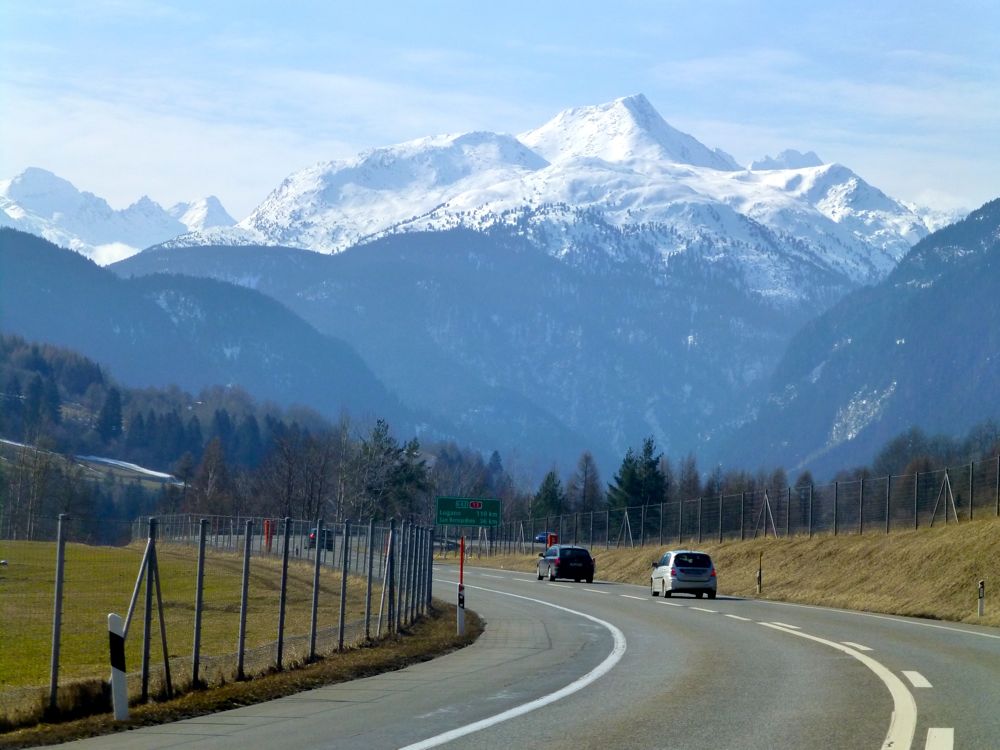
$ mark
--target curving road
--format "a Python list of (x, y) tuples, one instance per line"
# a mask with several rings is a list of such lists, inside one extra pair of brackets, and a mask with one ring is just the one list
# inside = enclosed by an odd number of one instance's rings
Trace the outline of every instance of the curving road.
[[(466, 605), (483, 615), (489, 626), (479, 642), (459, 652), (394, 673), (310, 691), (276, 701), (158, 727), (73, 744), (101, 748), (409, 748), (631, 748), (748, 748), (915, 748), (939, 750), (950, 748), (1000, 749), (1000, 632), (993, 629), (744, 599), (652, 598), (646, 588), (621, 584), (536, 581), (534, 575), (482, 569), (466, 569)], [(457, 580), (455, 569), (439, 566), (434, 573), (439, 597)]]

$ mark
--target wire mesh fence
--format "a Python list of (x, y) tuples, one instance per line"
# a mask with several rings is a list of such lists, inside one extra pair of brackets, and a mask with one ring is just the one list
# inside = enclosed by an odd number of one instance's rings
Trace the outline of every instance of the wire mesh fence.
[(0, 633), (0, 703), (8, 721), (40, 704), (54, 708), (80, 683), (106, 680), (110, 670), (108, 643), (108, 613), (119, 613), (124, 619), (128, 693), (135, 701), (194, 682), (213, 684), (307, 661), (404, 629), (427, 611), (431, 598), (432, 530), (407, 523), (363, 523), (178, 515), (138, 519), (118, 531), (132, 543), (114, 548), (86, 544), (93, 536), (81, 531), (89, 522), (67, 517), (35, 519), (32, 540), (0, 538), (0, 613), (5, 621)]
[(907, 475), (860, 479), (820, 485), (778, 488), (693, 498), (672, 502), (508, 521), (492, 532), (485, 529), (444, 529), (446, 540), (465, 533), (472, 541), (469, 548), (471, 555), (489, 555), (531, 551), (545, 547), (550, 533), (562, 542), (603, 548), (674, 544), (678, 545), (749, 538), (823, 534), (884, 534), (942, 524), (959, 523), (984, 517), (1000, 517), (1000, 456), (955, 467)]

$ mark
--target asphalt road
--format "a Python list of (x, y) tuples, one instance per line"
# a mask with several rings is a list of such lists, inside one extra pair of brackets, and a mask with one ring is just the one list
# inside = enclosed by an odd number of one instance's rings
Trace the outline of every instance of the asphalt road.
[[(381, 748), (528, 748), (563, 749), (654, 748), (771, 750), (775, 748), (915, 748), (939, 750), (950, 748), (1000, 749), (1000, 630), (745, 599), (652, 598), (647, 588), (617, 584), (537, 581), (534, 575), (479, 569), (466, 569), (466, 603), (489, 623), (480, 641), (462, 651), (393, 673), (323, 688), (260, 705), (73, 744), (97, 748)], [(435, 595), (446, 598), (458, 578), (455, 568), (437, 567)]]

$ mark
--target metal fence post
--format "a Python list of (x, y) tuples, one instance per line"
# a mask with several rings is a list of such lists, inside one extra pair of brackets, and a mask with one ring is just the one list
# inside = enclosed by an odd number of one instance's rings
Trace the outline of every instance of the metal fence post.
[(281, 582), (279, 600), (278, 638), (276, 660), (276, 668), (280, 671), (283, 667), (283, 648), (287, 593), (289, 547), (291, 532), (291, 518), (286, 516), (284, 520)]
[(314, 661), (316, 656), (317, 622), (320, 579), (320, 569), (321, 561), (320, 548), (326, 544), (322, 534), (323, 520), (321, 516), (316, 521), (316, 543), (314, 547), (315, 552), (314, 561), (313, 584), (311, 616), (309, 662)]
[(146, 558), (145, 570), (141, 572), (145, 575), (144, 620), (141, 675), (141, 702), (147, 702), (149, 694), (149, 668), (152, 610), (152, 596), (153, 588), (152, 571), (149, 562), (153, 554), (157, 532), (157, 519), (151, 517), (148, 522), (148, 547), (149, 553)]
[(396, 632), (396, 617), (395, 606), (396, 602), (395, 583), (395, 549), (397, 544), (396, 533), (396, 523), (395, 519), (390, 519), (390, 525), (386, 569), (388, 581), (387, 592), (388, 609), (387, 616), (388, 628), (390, 632)]
[[(346, 543), (343, 546), (343, 554), (341, 576), (340, 599), (338, 622), (338, 651), (343, 651), (344, 645), (345, 623), (345, 613), (347, 593), (347, 583), (350, 560), (350, 545)], [(351, 527), (349, 520), (344, 520), (344, 534), (345, 542), (349, 539)]]
[(238, 644), (237, 679), (241, 680), (245, 678), (244, 669), (245, 643), (250, 565), (251, 548), (253, 539), (252, 533), (253, 529), (253, 519), (248, 519), (245, 523), (244, 555), (243, 559), (241, 597)]
[(368, 527), (367, 542), (368, 546), (367, 555), (367, 577), (365, 601), (365, 640), (370, 640), (371, 603), (373, 579), (374, 534), (374, 517), (370, 517)]
[(198, 558), (196, 576), (194, 635), (192, 662), (192, 685), (199, 685), (201, 627), (203, 608), (203, 590), (205, 554), (208, 520), (202, 519), (199, 526), (199, 535)]
[(740, 538), (742, 542), (745, 538), (745, 491), (741, 491), (740, 510)]
[(920, 472), (916, 472), (914, 476), (914, 492), (913, 499), (914, 521), (914, 529), (918, 529), (918, 498), (919, 478)]
[(863, 535), (863, 514), (864, 480), (863, 476), (860, 480), (859, 505), (858, 535)]
[(834, 509), (834, 536), (838, 535), (839, 529), (838, 507), (839, 503), (839, 482), (835, 482), (834, 485), (835, 490), (833, 511)]
[(887, 478), (885, 502), (885, 532), (888, 536), (890, 532), (890, 509), (891, 487), (891, 483), (892, 475), (890, 474)]
[(699, 495), (698, 502), (698, 536), (699, 544), (701, 544), (703, 539), (702, 532), (703, 501), (703, 497)]
[(58, 515), (55, 584), (50, 672), (49, 710), (53, 712), (57, 709), (58, 676), (60, 657), (61, 629), (65, 552), (64, 522), (69, 516), (62, 513)]
[(813, 531), (813, 507), (814, 485), (810, 483), (809, 489), (808, 512), (808, 537), (812, 539)]
[(970, 461), (969, 474), (969, 520), (973, 520), (974, 479), (974, 461)]
[(419, 529), (415, 524), (411, 524), (410, 531), (408, 571), (407, 599), (407, 621), (411, 626), (415, 618), (414, 616), (416, 572), (418, 541), (418, 535)]
[(720, 492), (719, 501), (719, 518), (718, 527), (719, 543), (722, 543), (723, 539), (723, 517), (724, 499), (724, 495)]
[(785, 537), (787, 538), (790, 533), (790, 516), (791, 494), (791, 486), (789, 485), (786, 490), (786, 512)]

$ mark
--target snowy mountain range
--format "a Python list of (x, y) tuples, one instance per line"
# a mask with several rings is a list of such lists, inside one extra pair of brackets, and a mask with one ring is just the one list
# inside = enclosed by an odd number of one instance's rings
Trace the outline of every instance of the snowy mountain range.
[[(495, 225), (519, 225), (548, 254), (572, 263), (593, 263), (596, 252), (612, 263), (641, 257), (656, 275), (679, 253), (706, 251), (738, 264), (750, 288), (782, 304), (811, 294), (797, 285), (803, 264), (860, 285), (883, 279), (912, 245), (930, 232), (919, 211), (892, 199), (840, 164), (825, 164), (813, 153), (785, 152), (741, 168), (731, 156), (669, 126), (642, 94), (600, 105), (566, 110), (536, 129), (515, 136), (484, 132), (429, 137), (364, 152), (350, 160), (322, 163), (292, 174), (237, 226), (196, 232), (175, 238), (167, 245), (279, 245), (332, 253), (391, 234), (465, 227), (480, 231)], [(603, 234), (608, 225), (627, 236), (610, 248)]]
[(46, 170), (32, 167), (12, 178), (0, 182), (0, 225), (22, 230), (45, 238), (56, 244), (75, 250), (101, 264), (106, 264), (129, 256), (144, 248), (183, 233), (223, 225), (232, 226), (235, 222), (214, 195), (191, 203), (181, 203), (167, 210), (145, 196), (123, 210), (115, 210), (103, 199), (91, 193), (80, 191), (69, 182)]

